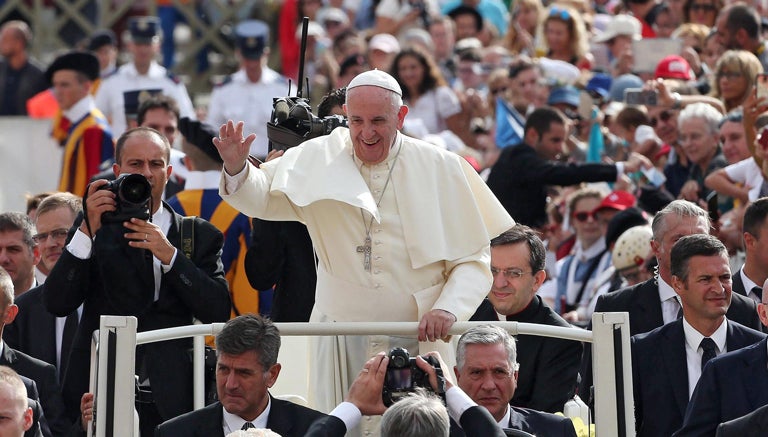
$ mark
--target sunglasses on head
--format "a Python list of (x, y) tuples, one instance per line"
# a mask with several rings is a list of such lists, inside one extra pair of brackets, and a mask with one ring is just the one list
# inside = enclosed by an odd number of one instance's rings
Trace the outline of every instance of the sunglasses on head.
[(558, 17), (563, 20), (567, 21), (571, 19), (571, 15), (570, 14), (567, 10), (556, 7), (552, 7), (549, 13), (550, 18), (551, 17)]
[(663, 122), (668, 122), (673, 115), (674, 114), (670, 111), (665, 110), (665, 111), (660, 112), (658, 117), (654, 117), (650, 118), (649, 123), (651, 127), (656, 127), (658, 123), (659, 120)]

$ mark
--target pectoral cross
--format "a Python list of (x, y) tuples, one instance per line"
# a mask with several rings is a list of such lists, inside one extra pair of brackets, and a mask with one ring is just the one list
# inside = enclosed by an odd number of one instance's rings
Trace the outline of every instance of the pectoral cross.
[(364, 244), (356, 247), (357, 253), (363, 253), (364, 259), (363, 263), (364, 269), (369, 273), (371, 269), (371, 254), (372, 250), (371, 245), (371, 240), (370, 236), (366, 236), (366, 239), (364, 240)]

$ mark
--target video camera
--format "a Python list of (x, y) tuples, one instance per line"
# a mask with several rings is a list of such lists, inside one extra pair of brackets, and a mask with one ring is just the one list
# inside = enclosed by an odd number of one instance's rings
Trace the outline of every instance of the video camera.
[(152, 188), (147, 178), (140, 174), (123, 174), (99, 188), (101, 190), (109, 190), (115, 194), (116, 206), (116, 210), (104, 212), (101, 217), (102, 223), (121, 223), (129, 220), (134, 217), (147, 221), (150, 217), (150, 212), (152, 192)]
[(281, 97), (273, 99), (273, 110), (270, 120), (267, 124), (267, 134), (269, 141), (269, 150), (284, 150), (298, 145), (307, 140), (317, 137), (330, 134), (333, 129), (340, 126), (347, 127), (346, 117), (338, 116), (329, 116), (321, 119), (313, 114), (308, 99), (303, 97), (303, 88), (305, 56), (309, 18), (305, 16), (302, 21), (302, 29), (299, 68), (298, 76), (299, 80), (296, 97)]
[[(415, 357), (411, 357), (406, 349), (402, 348), (393, 348), (389, 354), (389, 359), (382, 392), (382, 397), (384, 405), (388, 407), (413, 392), (418, 388), (423, 388), (434, 393), (435, 391), (429, 383), (429, 377), (427, 373), (417, 366)], [(438, 388), (442, 395), (445, 391), (445, 381), (439, 361), (430, 355), (421, 357), (436, 370), (438, 382)]]

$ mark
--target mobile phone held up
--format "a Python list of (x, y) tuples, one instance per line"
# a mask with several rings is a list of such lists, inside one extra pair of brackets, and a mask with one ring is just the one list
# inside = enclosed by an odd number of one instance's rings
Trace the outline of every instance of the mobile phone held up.
[(768, 98), (768, 74), (764, 73), (756, 75), (756, 82), (755, 80), (756, 88), (756, 98), (761, 99)]
[(658, 91), (654, 90), (647, 90), (640, 88), (627, 88), (624, 93), (624, 100), (627, 105), (636, 105), (657, 106), (658, 102)]

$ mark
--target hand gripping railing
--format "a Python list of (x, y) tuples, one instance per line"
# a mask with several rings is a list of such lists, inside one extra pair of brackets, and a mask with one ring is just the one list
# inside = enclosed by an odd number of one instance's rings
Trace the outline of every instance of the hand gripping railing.
[[(137, 333), (135, 317), (102, 316), (99, 333), (94, 334), (94, 350), (92, 365), (92, 387), (96, 393), (95, 429), (93, 435), (98, 436), (133, 437), (134, 427), (138, 428), (132, 407), (134, 402), (135, 345), (194, 336), (193, 368), (194, 400), (195, 408), (202, 408), (204, 401), (204, 336), (217, 334), (225, 324), (194, 325)], [(576, 328), (568, 328), (537, 324), (510, 322), (492, 322), (514, 334), (524, 334), (560, 338), (593, 343), (593, 358), (596, 417), (596, 433), (600, 436), (634, 437), (634, 426), (628, 313), (594, 313), (592, 332)], [(418, 332), (418, 322), (337, 322), (333, 323), (275, 323), (282, 336), (377, 335), (406, 336)], [(448, 334), (459, 335), (471, 327), (486, 324), (490, 322), (456, 322)], [(108, 338), (107, 342), (99, 342), (99, 338)]]

